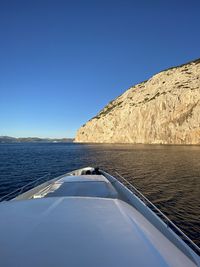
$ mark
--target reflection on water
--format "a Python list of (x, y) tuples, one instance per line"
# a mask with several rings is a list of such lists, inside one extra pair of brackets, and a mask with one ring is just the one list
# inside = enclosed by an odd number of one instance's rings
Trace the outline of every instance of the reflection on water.
[(106, 145), (59, 143), (43, 144), (29, 143), (25, 144), (0, 144), (0, 195), (2, 196), (32, 180), (37, 178), (47, 172), (51, 172), (51, 178), (68, 171), (87, 166), (98, 166), (115, 175), (115, 170), (125, 177), (177, 224), (185, 233), (200, 246), (200, 146), (171, 146), (149, 145)]

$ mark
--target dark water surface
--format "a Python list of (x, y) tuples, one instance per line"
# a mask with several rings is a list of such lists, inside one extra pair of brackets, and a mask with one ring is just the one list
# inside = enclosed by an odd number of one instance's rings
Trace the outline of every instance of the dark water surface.
[(17, 144), (0, 144), (0, 197), (27, 183), (38, 178), (48, 172), (50, 172), (52, 178), (75, 169), (87, 166), (98, 166), (114, 175), (116, 170), (126, 178), (154, 203), (194, 241), (200, 246), (200, 146), (171, 146), (149, 145), (102, 145), (84, 144), (62, 143), (21, 143)]

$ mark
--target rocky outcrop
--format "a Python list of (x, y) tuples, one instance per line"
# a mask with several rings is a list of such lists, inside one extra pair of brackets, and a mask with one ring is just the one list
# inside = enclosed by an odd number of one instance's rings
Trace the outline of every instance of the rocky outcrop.
[(147, 81), (143, 82), (132, 87), (119, 97), (112, 101), (95, 117), (89, 121), (78, 130), (75, 140), (77, 142), (119, 143), (173, 144), (200, 144), (200, 59), (189, 63), (160, 72)]

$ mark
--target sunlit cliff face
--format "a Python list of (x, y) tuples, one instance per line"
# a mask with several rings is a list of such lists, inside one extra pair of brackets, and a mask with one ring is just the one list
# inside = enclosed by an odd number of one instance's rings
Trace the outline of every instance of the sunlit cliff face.
[(147, 143), (152, 144), (156, 143), (163, 144), (200, 144), (200, 59), (187, 64), (160, 72), (147, 81), (136, 85), (129, 89), (122, 95), (108, 104), (97, 116), (93, 118), (78, 130), (75, 140), (77, 142), (121, 143)]

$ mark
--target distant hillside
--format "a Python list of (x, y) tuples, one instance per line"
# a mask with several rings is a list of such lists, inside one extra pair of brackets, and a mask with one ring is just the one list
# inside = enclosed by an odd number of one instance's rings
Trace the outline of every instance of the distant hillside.
[(58, 139), (44, 138), (32, 137), (20, 138), (16, 138), (8, 136), (0, 136), (0, 143), (16, 143), (33, 142), (45, 142), (49, 143), (64, 142), (72, 142), (75, 140), (72, 138), (66, 138)]
[(200, 144), (200, 59), (199, 59), (180, 66), (170, 68), (155, 75), (148, 80), (132, 87), (120, 96), (112, 101), (98, 113), (95, 117), (90, 120), (79, 129), (76, 136), (75, 141), (78, 142), (117, 143), (135, 143), (158, 144)]

